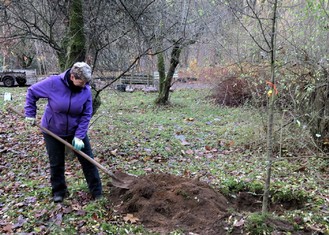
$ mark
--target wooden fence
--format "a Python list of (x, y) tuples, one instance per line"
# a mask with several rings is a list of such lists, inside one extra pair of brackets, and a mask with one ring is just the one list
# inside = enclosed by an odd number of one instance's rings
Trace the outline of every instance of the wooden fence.
[(138, 74), (127, 74), (123, 76), (120, 79), (121, 84), (132, 85), (146, 85), (148, 86), (155, 85), (155, 80), (153, 76), (152, 75)]

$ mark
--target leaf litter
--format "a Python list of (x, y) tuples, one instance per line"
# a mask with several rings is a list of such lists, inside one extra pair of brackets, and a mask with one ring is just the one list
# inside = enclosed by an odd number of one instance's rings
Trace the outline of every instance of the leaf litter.
[[(184, 177), (161, 173), (154, 174), (153, 170), (149, 170), (150, 174), (139, 176), (137, 180), (129, 190), (120, 189), (111, 187), (106, 197), (110, 203), (105, 206), (106, 212), (105, 217), (99, 217), (96, 213), (91, 214), (95, 221), (101, 220), (110, 222), (115, 218), (120, 218), (127, 223), (141, 224), (155, 232), (166, 234), (174, 230), (178, 230), (193, 234), (232, 234), (244, 234), (245, 219), (243, 213), (231, 214), (232, 210), (239, 211), (240, 207), (247, 211), (259, 211), (259, 198), (241, 193), (234, 199), (229, 200), (220, 193), (212, 188), (207, 183), (189, 177), (195, 176), (185, 169)], [(29, 191), (32, 186), (25, 186), (26, 182), (20, 185), (19, 180), (26, 176), (26, 180), (39, 178), (41, 186), (45, 184), (45, 170), (41, 168), (47, 166), (40, 150), (42, 144), (42, 139), (39, 132), (30, 129), (28, 139), (20, 134), (26, 132), (22, 123), (16, 122), (15, 128), (12, 123), (1, 124), (1, 139), (0, 152), (1, 156), (5, 154), (7, 158), (17, 158), (13, 161), (5, 159), (0, 165), (0, 172), (12, 182), (5, 187), (0, 192), (11, 196), (5, 201), (0, 203), (0, 215), (5, 215), (10, 209), (22, 214), (3, 217), (0, 221), (0, 232), (9, 233), (20, 232), (25, 225), (30, 223), (33, 216), (42, 222), (35, 223), (36, 231), (49, 232), (49, 223), (58, 226), (64, 226), (65, 217), (74, 215), (84, 216), (88, 213), (83, 206), (90, 202), (87, 196), (77, 193), (78, 199), (69, 199), (72, 206), (62, 205), (49, 210), (40, 207), (46, 207), (50, 200), (38, 195), (37, 197), (31, 196)], [(218, 150), (206, 145), (195, 158), (205, 157), (214, 152)], [(75, 223), (81, 228), (80, 232), (89, 231), (86, 227), (87, 223), (85, 217)], [(196, 155), (198, 150), (187, 149), (182, 155)], [(35, 209), (31, 209), (36, 200), (47, 203)], [(285, 223), (280, 226), (289, 232), (294, 231), (289, 224)], [(23, 164), (32, 163), (32, 172), (27, 172)], [(185, 136), (177, 134), (176, 138), (184, 144)], [(230, 148), (233, 143), (229, 142), (224, 146)], [(29, 210), (32, 215), (23, 216)], [(184, 159), (181, 164), (189, 164)], [(306, 231), (300, 234), (312, 234)], [(15, 129), (11, 133), (8, 129)], [(115, 151), (112, 155), (117, 155), (117, 151)], [(222, 150), (220, 154), (226, 154)]]

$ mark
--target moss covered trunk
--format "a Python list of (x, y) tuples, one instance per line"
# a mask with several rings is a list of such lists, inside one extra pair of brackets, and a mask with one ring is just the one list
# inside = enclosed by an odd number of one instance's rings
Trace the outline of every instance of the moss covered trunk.
[[(83, 0), (73, 0), (70, 4), (69, 15), (69, 28), (67, 32), (67, 35), (63, 35), (62, 46), (62, 51), (57, 53), (59, 64), (62, 71), (67, 69), (71, 67), (75, 62), (85, 61), (86, 57), (86, 39), (84, 31), (85, 25), (84, 27), (84, 22), (83, 15), (84, 17), (83, 6)], [(93, 115), (96, 113), (101, 104), (101, 100), (99, 94), (91, 83), (92, 90), (93, 106)]]
[(67, 52), (66, 63), (66, 67), (71, 67), (75, 62), (84, 61), (85, 61), (86, 53), (86, 40), (84, 32), (84, 25), (82, 1), (80, 0), (74, 0), (71, 2), (70, 11), (69, 34), (69, 39)]
[(169, 69), (167, 75), (165, 75), (165, 69), (163, 55), (161, 56), (159, 61), (159, 55), (158, 57), (158, 61), (159, 81), (160, 81), (159, 86), (159, 94), (156, 100), (156, 104), (161, 105), (165, 105), (169, 103), (169, 95), (173, 77), (176, 68), (179, 63), (179, 59), (181, 51), (181, 47), (179, 44), (175, 44), (172, 50)]

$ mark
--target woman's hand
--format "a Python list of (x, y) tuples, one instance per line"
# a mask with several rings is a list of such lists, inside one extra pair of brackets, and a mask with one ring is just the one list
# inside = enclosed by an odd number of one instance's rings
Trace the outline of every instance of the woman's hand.
[(32, 126), (35, 125), (36, 119), (32, 117), (25, 117), (25, 123)]
[(84, 148), (84, 142), (80, 139), (76, 137), (75, 136), (72, 142), (73, 147), (77, 150), (80, 150)]

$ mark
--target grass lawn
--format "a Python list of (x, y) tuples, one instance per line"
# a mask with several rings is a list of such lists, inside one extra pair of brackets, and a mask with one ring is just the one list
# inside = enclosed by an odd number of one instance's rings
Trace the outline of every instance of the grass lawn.
[[(96, 160), (109, 169), (119, 169), (135, 175), (165, 172), (180, 176), (200, 179), (225, 195), (233, 198), (242, 191), (260, 195), (263, 188), (266, 162), (266, 125), (267, 117), (265, 108), (256, 109), (248, 106), (236, 108), (217, 107), (208, 97), (210, 90), (182, 90), (171, 93), (171, 106), (156, 107), (153, 102), (158, 94), (141, 92), (125, 93), (108, 89), (102, 92), (102, 105), (91, 121), (89, 135)], [(10, 88), (0, 87), (1, 120), (0, 125), (0, 233), (71, 234), (152, 234), (140, 224), (127, 223), (122, 217), (115, 214), (108, 198), (110, 191), (107, 185), (111, 180), (109, 176), (101, 173), (104, 186), (104, 198), (98, 202), (91, 201), (78, 161), (73, 157), (69, 156), (66, 162), (66, 174), (70, 197), (61, 204), (54, 204), (50, 196), (48, 163), (42, 136), (37, 128), (26, 128), (23, 119), (7, 111), (3, 99), (4, 92), (11, 92), (14, 100), (9, 103), (18, 110), (23, 111), (27, 86)], [(299, 229), (306, 227), (323, 234), (329, 233), (329, 187), (328, 183), (329, 161), (319, 153), (312, 151), (311, 141), (306, 129), (294, 123), (289, 124), (289, 117), (278, 113), (275, 117), (275, 156), (272, 173), (271, 200), (275, 203), (298, 205), (274, 215), (290, 221)], [(250, 216), (249, 212), (232, 213), (229, 223), (234, 227), (234, 216)], [(44, 101), (39, 101), (38, 118), (41, 118)], [(171, 234), (181, 234), (178, 230)]]

